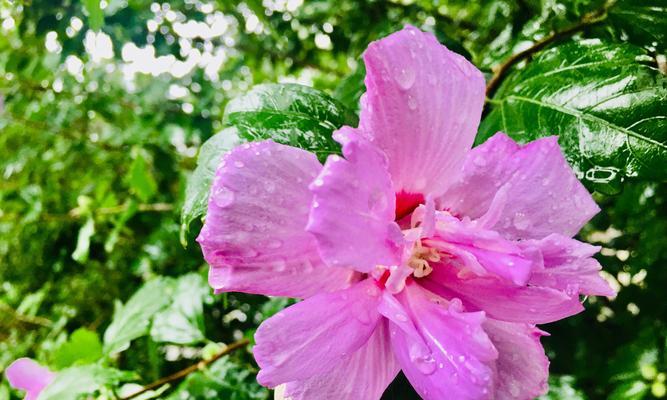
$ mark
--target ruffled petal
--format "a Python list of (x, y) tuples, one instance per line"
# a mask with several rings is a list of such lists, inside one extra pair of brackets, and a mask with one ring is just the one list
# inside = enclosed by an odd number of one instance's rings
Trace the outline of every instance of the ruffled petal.
[(461, 299), (466, 307), (484, 311), (492, 318), (504, 321), (537, 324), (553, 322), (581, 312), (583, 308), (576, 293), (566, 293), (562, 291), (546, 287), (534, 286), (517, 286), (492, 276), (481, 277), (473, 274), (459, 273), (458, 269), (451, 264), (441, 263), (433, 265), (433, 272), (420, 282), (428, 289), (446, 298), (456, 297)]
[(408, 26), (403, 29), (369, 45), (363, 56), (367, 71), (365, 83), (368, 92), (362, 97), (360, 123), (361, 132), (387, 154), (395, 192), (440, 195), (459, 172), (465, 155), (471, 147), (479, 124), (485, 96), (485, 82), (482, 73), (463, 57), (450, 51), (431, 34), (422, 32), (414, 27)]
[(37, 399), (41, 391), (55, 379), (55, 374), (48, 369), (42, 366), (33, 360), (28, 358), (21, 358), (16, 360), (7, 368), (5, 373), (11, 386), (17, 389), (25, 391), (26, 395), (25, 399), (32, 400)]
[(387, 168), (386, 159), (382, 153), (353, 129), (346, 127), (334, 133), (334, 138), (341, 143), (344, 157), (330, 156), (320, 174), (310, 187), (315, 197), (306, 229), (316, 237), (321, 256), (328, 265), (355, 269), (361, 272), (370, 272), (378, 265), (393, 265), (400, 262), (403, 237), (399, 227), (394, 221), (395, 198)]
[(314, 376), (304, 381), (291, 382), (287, 384), (285, 400), (379, 400), (384, 391), (399, 372), (400, 368), (391, 348), (388, 330), (387, 321), (383, 319), (365, 345), (352, 354), (344, 358), (328, 372), (321, 375)]
[(270, 141), (241, 145), (226, 155), (218, 168), (211, 190), (206, 221), (198, 238), (206, 260), (210, 265), (209, 282), (216, 291), (234, 291), (278, 296), (307, 297), (319, 292), (340, 289), (348, 286), (353, 272), (340, 269), (331, 269), (326, 267), (319, 256), (314, 237), (305, 231), (312, 196), (307, 186), (319, 173), (321, 166), (314, 155), (303, 150), (278, 144)]
[(534, 254), (534, 250), (526, 251), (516, 242), (507, 240), (498, 233), (481, 227), (477, 222), (463, 221), (442, 212), (438, 212), (434, 239), (428, 241), (429, 245), (438, 249), (445, 253), (456, 257), (461, 264), (462, 269), (467, 270), (481, 276), (485, 276), (491, 274), (507, 280), (517, 285), (525, 285), (528, 281), (538, 259)]
[(540, 342), (540, 337), (547, 334), (532, 325), (503, 322), (487, 318), (483, 326), (497, 350), (499, 355), (496, 365), (497, 376), (495, 394), (495, 400), (530, 400), (548, 392), (548, 375), (549, 361)]
[(563, 236), (554, 234), (540, 240), (532, 240), (521, 242), (522, 247), (529, 249), (537, 249), (542, 256), (544, 268), (533, 272), (529, 284), (540, 286), (550, 287), (568, 292), (574, 292), (587, 295), (614, 296), (616, 293), (600, 275), (601, 265), (592, 256), (599, 251), (599, 247), (585, 243)]
[(456, 215), (479, 219), (491, 210), (496, 218), (487, 218), (487, 228), (498, 231), (509, 239), (540, 239), (554, 232), (571, 238), (600, 210), (583, 185), (579, 182), (563, 156), (556, 137), (545, 138), (520, 146), (503, 133), (498, 133), (481, 145), (473, 149), (466, 158), (462, 174), (457, 181), (439, 200), (440, 208), (449, 210)]
[(255, 334), (256, 345), (253, 350), (256, 361), (261, 368), (257, 378), (262, 385), (272, 387), (288, 382), (305, 380), (311, 377), (329, 372), (337, 364), (364, 345), (377, 327), (381, 315), (376, 311), (380, 298), (380, 290), (373, 279), (368, 279), (339, 292), (318, 294), (285, 309), (262, 323)]
[(422, 288), (413, 281), (407, 284), (405, 290), (396, 296), (403, 310), (395, 306), (386, 306), (380, 310), (390, 321), (390, 335), (395, 354), (404, 373), (420, 396), (425, 400), (456, 399), (464, 400), (493, 398), (494, 376), (493, 366), (498, 354), (482, 326), (485, 320), (484, 312), (463, 312), (460, 302), (455, 301), (449, 302)]

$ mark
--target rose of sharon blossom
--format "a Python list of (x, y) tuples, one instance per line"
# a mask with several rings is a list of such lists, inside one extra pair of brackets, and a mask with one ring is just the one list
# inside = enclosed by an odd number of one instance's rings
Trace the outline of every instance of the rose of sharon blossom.
[(614, 295), (599, 273), (600, 265), (591, 257), (599, 249), (571, 238), (599, 209), (566, 163), (554, 136), (520, 146), (501, 132), (471, 151), (483, 106), (485, 93), (483, 74), (462, 57), (441, 46), (433, 36), (410, 26), (370, 45), (364, 55), (367, 73), (359, 127), (339, 129), (333, 136), (342, 146), (343, 157), (332, 155), (323, 167), (312, 153), (267, 141), (243, 145), (228, 153), (217, 170), (209, 202), (207, 220), (198, 239), (210, 268), (209, 282), (218, 291), (236, 291), (305, 299), (263, 322), (255, 335), (254, 355), (261, 369), (257, 381), (270, 388), (286, 383), (286, 397), (295, 400), (377, 400), (401, 369), (423, 399), (530, 399), (547, 391), (548, 363), (535, 324), (553, 322), (582, 311), (579, 295)]
[(43, 389), (51, 383), (55, 378), (55, 374), (46, 368), (42, 366), (33, 360), (28, 358), (20, 358), (13, 362), (6, 370), (6, 375), (10, 385), (16, 389), (22, 390), (26, 392), (25, 400), (36, 400)]

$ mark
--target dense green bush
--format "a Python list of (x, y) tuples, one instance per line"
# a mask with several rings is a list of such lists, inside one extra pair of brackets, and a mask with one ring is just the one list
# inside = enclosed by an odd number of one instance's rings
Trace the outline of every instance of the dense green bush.
[[(62, 373), (43, 397), (65, 399), (92, 393), (104, 398), (123, 398), (143, 386), (202, 361), (207, 366), (146, 392), (143, 398), (184, 398), (265, 399), (271, 394), (255, 382), (256, 366), (245, 346), (221, 358), (226, 345), (251, 337), (259, 322), (286, 306), (289, 301), (236, 294), (213, 296), (205, 281), (206, 267), (194, 238), (201, 226), (210, 175), (221, 152), (240, 141), (269, 137), (326, 154), (338, 150), (328, 136), (338, 126), (355, 123), (364, 72), (359, 57), (368, 43), (409, 23), (434, 33), (449, 48), (463, 54), (488, 75), (488, 99), (478, 143), (500, 129), (521, 142), (556, 133), (571, 164), (603, 210), (580, 234), (584, 240), (604, 246), (599, 258), (608, 280), (620, 290), (616, 298), (587, 299), (587, 312), (543, 328), (554, 335), (543, 339), (551, 360), (552, 388), (547, 399), (645, 399), (665, 397), (667, 365), (667, 190), (667, 3), (663, 0), (522, 0), (448, 1), (250, 0), (246, 2), (179, 0), (157, 3), (141, 0), (0, 0), (0, 333), (0, 372), (15, 358), (29, 356)], [(406, 399), (411, 390), (400, 376), (385, 397)], [(266, 110), (300, 112), (304, 119), (264, 118)], [(18, 397), (4, 379), (0, 385), (0, 399)], [(316, 88), (291, 85), (253, 85), (291, 81)]]

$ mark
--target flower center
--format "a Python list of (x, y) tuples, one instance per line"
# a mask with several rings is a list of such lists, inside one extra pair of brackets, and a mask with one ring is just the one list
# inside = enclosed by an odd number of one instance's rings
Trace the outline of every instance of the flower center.
[(407, 263), (408, 266), (413, 269), (413, 276), (416, 278), (420, 278), (428, 276), (433, 270), (429, 263), (430, 262), (437, 262), (441, 260), (441, 256), (437, 250), (433, 248), (423, 246), (420, 240), (416, 241), (410, 258)]

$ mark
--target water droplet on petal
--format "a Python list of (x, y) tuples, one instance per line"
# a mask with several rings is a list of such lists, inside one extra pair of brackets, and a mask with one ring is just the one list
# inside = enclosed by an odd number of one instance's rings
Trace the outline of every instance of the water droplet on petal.
[(487, 160), (481, 155), (477, 155), (473, 160), (473, 163), (478, 166), (484, 166), (487, 164)]
[(407, 101), (408, 106), (410, 110), (416, 110), (417, 106), (417, 100), (411, 95), (409, 95)]
[(234, 193), (230, 190), (222, 186), (216, 189), (213, 193), (212, 200), (218, 207), (222, 208), (230, 206), (234, 200)]
[(388, 201), (386, 196), (383, 191), (378, 190), (378, 191), (373, 192), (370, 196), (368, 200), (368, 206), (370, 211), (374, 213), (380, 213), (386, 209), (388, 205)]
[(402, 322), (406, 322), (408, 320), (406, 315), (401, 313), (397, 313), (395, 316), (398, 321)]
[(281, 240), (277, 239), (271, 239), (266, 242), (266, 247), (272, 249), (277, 249), (281, 247), (282, 247), (283, 244)]
[(409, 353), (410, 359), (415, 365), (420, 372), (427, 375), (431, 374), (435, 371), (437, 366), (434, 358), (428, 349), (424, 346), (420, 344), (415, 344), (410, 347)]
[(397, 83), (401, 89), (406, 90), (410, 89), (414, 84), (416, 76), (415, 72), (411, 67), (401, 68), (397, 69), (394, 77)]
[(246, 165), (241, 161), (235, 161), (234, 164), (235, 167), (240, 168), (244, 167)]
[(513, 219), (513, 224), (516, 229), (523, 230), (527, 228), (529, 226), (530, 222), (529, 218), (523, 213), (519, 212), (517, 213), (516, 213)]

